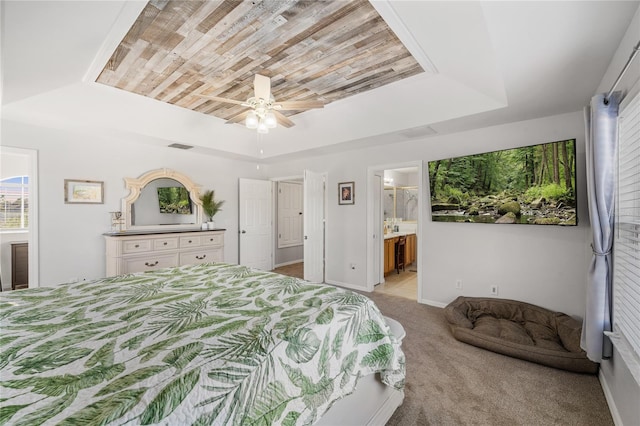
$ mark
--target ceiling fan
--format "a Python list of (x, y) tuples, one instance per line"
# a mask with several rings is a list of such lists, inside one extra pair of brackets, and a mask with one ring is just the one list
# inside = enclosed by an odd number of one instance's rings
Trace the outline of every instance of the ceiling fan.
[(226, 121), (229, 123), (237, 123), (244, 121), (247, 128), (253, 129), (257, 129), (258, 133), (268, 133), (269, 128), (275, 128), (278, 123), (283, 126), (288, 128), (295, 125), (291, 120), (280, 112), (286, 110), (303, 110), (323, 108), (323, 102), (310, 100), (276, 102), (271, 93), (271, 85), (270, 78), (259, 74), (255, 74), (254, 81), (254, 96), (245, 101), (241, 101), (214, 96), (204, 95), (199, 96), (216, 101), (230, 103), (246, 107), (250, 109), (239, 114)]

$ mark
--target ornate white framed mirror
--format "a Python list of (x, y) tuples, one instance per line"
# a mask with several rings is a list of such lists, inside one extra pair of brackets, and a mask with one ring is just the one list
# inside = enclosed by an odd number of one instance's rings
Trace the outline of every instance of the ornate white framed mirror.
[(164, 168), (150, 171), (137, 178), (124, 178), (125, 186), (130, 192), (122, 201), (122, 209), (124, 216), (124, 230), (177, 230), (200, 229), (203, 219), (202, 203), (199, 197), (200, 191), (200, 185), (195, 184), (190, 178), (183, 174), (174, 170)]

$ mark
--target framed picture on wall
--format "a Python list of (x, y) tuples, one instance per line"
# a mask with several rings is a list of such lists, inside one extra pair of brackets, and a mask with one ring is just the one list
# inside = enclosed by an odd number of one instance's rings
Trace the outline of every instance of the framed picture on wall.
[(354, 182), (343, 182), (338, 184), (339, 196), (339, 205), (353, 205), (355, 196), (354, 190), (354, 186), (355, 186)]
[(64, 181), (65, 204), (102, 204), (104, 201), (104, 193), (103, 188), (105, 184), (101, 181), (78, 180), (66, 179)]

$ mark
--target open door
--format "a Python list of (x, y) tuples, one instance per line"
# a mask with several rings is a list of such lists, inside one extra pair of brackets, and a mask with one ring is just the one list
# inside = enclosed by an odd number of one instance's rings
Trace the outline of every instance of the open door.
[(304, 221), (303, 225), (304, 241), (304, 279), (313, 282), (324, 283), (324, 231), (325, 189), (324, 174), (304, 170), (304, 186), (303, 190), (304, 204)]
[(239, 264), (267, 271), (272, 270), (272, 210), (271, 206), (272, 200), (272, 181), (248, 179), (240, 178), (239, 184)]

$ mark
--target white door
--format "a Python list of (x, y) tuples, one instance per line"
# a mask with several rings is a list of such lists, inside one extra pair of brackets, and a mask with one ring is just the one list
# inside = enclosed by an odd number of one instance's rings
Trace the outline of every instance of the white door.
[(304, 279), (313, 282), (324, 282), (324, 209), (325, 191), (324, 178), (323, 174), (304, 170), (304, 215), (303, 219), (304, 237)]
[(270, 181), (248, 179), (240, 178), (239, 184), (239, 264), (267, 271), (272, 270), (272, 210), (271, 206), (272, 194), (272, 185)]

